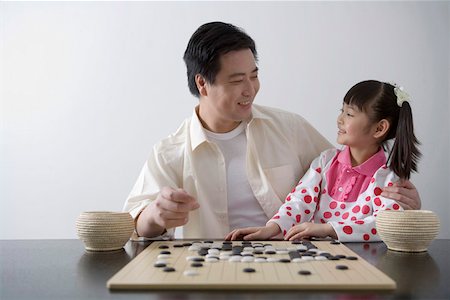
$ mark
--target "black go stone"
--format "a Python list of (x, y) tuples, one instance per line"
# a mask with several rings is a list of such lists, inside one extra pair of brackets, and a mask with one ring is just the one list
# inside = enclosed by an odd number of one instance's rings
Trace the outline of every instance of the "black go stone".
[(340, 242), (336, 240), (334, 240), (329, 243), (335, 245), (341, 244), (340, 243)]
[(300, 258), (301, 257), (299, 252), (297, 251), (289, 251), (288, 253), (290, 258), (292, 259), (296, 258)]
[(170, 247), (167, 245), (161, 245), (157, 248), (162, 249), (167, 249)]
[(297, 272), (299, 273), (297, 274), (302, 275), (311, 275), (311, 272), (307, 270), (301, 270)]
[(203, 262), (206, 260), (204, 258), (200, 257), (196, 257), (192, 258), (192, 261), (197, 262)]
[(332, 261), (339, 260), (340, 260), (340, 258), (336, 256), (331, 256), (326, 258), (329, 260), (334, 260)]
[(165, 272), (174, 272), (175, 270), (175, 268), (171, 267), (166, 267), (162, 270)]
[(182, 244), (174, 244), (173, 247), (176, 248), (181, 248), (185, 246)]
[(284, 263), (290, 263), (291, 261), (291, 260), (286, 258), (283, 258), (279, 259), (279, 262)]
[(198, 251), (198, 255), (202, 256), (206, 256), (208, 254), (208, 250), (207, 248), (203, 248)]
[(214, 242), (210, 240), (206, 240), (208, 241), (204, 241), (204, 243), (208, 243), (212, 244)]
[(171, 254), (171, 252), (169, 251), (161, 251), (160, 254)]
[(342, 259), (346, 258), (346, 256), (341, 254), (337, 254), (337, 255), (334, 256), (338, 258), (340, 259)]
[(193, 262), (191, 265), (191, 267), (201, 267), (204, 265), (200, 262)]
[(253, 268), (244, 268), (243, 271), (247, 273), (252, 273), (257, 271)]
[(338, 265), (337, 264), (336, 269), (341, 270), (348, 270), (348, 266), (344, 265)]
[(188, 247), (192, 246), (192, 243), (187, 242), (182, 244), (184, 247)]
[(165, 263), (156, 263), (155, 262), (154, 267), (158, 268), (162, 268), (167, 266), (166, 265)]
[(354, 256), (347, 256), (346, 259), (349, 260), (358, 260), (358, 258)]

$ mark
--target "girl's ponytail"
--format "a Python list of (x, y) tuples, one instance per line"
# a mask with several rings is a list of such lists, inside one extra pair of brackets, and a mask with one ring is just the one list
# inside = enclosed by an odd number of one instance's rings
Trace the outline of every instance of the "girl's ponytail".
[(395, 140), (390, 154), (388, 159), (388, 163), (391, 169), (402, 179), (409, 179), (413, 171), (417, 172), (417, 163), (421, 154), (418, 148), (419, 142), (414, 133), (412, 111), (408, 101), (401, 101), (397, 104), (401, 106), (399, 111), (398, 122), (396, 130)]

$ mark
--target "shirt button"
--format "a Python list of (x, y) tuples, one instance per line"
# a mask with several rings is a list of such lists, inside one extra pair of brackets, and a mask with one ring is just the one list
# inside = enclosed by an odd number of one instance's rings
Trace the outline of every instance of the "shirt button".
[(338, 189), (339, 192), (342, 192), (343, 190), (342, 186), (341, 188), (340, 186)]

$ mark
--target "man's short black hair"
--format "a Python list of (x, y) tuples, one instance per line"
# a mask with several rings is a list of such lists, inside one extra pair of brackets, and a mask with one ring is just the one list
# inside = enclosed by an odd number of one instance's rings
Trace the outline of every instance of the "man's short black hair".
[(184, 54), (183, 58), (186, 64), (187, 69), (188, 85), (191, 92), (196, 97), (200, 97), (195, 81), (195, 76), (199, 74), (204, 77), (207, 82), (213, 84), (217, 74), (220, 70), (220, 56), (231, 51), (247, 49), (251, 50), (257, 61), (257, 53), (255, 44), (252, 38), (241, 29), (231, 24), (220, 22), (211, 22), (202, 25), (193, 34), (190, 39)]

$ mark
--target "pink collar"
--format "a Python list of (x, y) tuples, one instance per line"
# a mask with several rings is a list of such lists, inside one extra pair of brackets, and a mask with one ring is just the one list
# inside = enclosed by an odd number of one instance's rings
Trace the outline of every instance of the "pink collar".
[(359, 166), (352, 167), (351, 163), (351, 159), (350, 150), (347, 146), (339, 153), (337, 158), (340, 163), (357, 172), (363, 175), (367, 176), (371, 176), (381, 167), (386, 164), (386, 157), (384, 152), (382, 148), (380, 147), (379, 151)]

